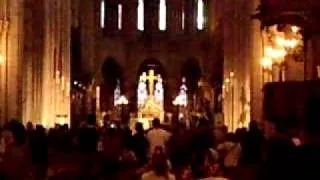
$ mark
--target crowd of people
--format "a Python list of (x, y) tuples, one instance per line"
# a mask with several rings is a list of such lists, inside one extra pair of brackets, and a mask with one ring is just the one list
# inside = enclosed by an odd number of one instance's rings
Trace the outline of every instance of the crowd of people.
[(235, 180), (245, 180), (256, 179), (261, 180), (288, 179), (320, 179), (315, 169), (319, 159), (320, 145), (320, 124), (316, 120), (320, 118), (317, 114), (317, 105), (310, 103), (314, 106), (307, 107), (308, 111), (302, 131), (290, 128), (289, 123), (278, 123), (286, 121), (266, 121), (263, 127), (259, 127), (256, 121), (252, 121), (248, 129), (239, 129), (234, 133), (230, 133), (225, 126), (216, 127), (211, 125), (207, 119), (201, 119), (195, 128), (187, 129), (181, 124), (173, 128), (161, 126), (159, 119), (154, 119), (152, 123), (153, 127), (145, 131), (141, 123), (137, 123), (133, 130), (125, 126), (119, 127), (115, 124), (106, 123), (103, 127), (96, 126), (95, 116), (91, 115), (77, 128), (71, 129), (66, 125), (58, 125), (54, 128), (47, 130), (40, 125), (29, 123), (25, 126), (18, 121), (12, 120), (1, 129), (0, 156), (0, 179), (65, 179), (69, 180), (76, 179), (93, 179), (128, 180), (132, 179), (153, 180), (220, 180), (224, 179)]

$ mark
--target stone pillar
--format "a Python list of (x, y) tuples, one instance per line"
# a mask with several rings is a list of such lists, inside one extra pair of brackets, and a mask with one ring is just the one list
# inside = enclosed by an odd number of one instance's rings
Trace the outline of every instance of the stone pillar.
[(196, 31), (197, 25), (197, 1), (195, 0), (186, 0), (185, 3), (185, 21), (186, 19), (185, 27), (185, 31), (188, 33), (194, 33)]
[(105, 5), (105, 11), (106, 13), (105, 22), (106, 20), (105, 25), (106, 33), (111, 34), (116, 32), (117, 30), (118, 32), (118, 4), (117, 0), (106, 0)]
[[(250, 54), (251, 58), (250, 57), (251, 61), (250, 63), (251, 65), (250, 70), (251, 68), (250, 79), (250, 87), (251, 91), (250, 96), (250, 102), (251, 120), (261, 121), (262, 120), (262, 103), (263, 99), (262, 84), (262, 70), (261, 66), (260, 61), (262, 57), (262, 48), (261, 28), (261, 24), (259, 21), (255, 20), (251, 22), (250, 26), (251, 26), (250, 30), (251, 34), (250, 39), (249, 39), (251, 43), (250, 48), (252, 50)], [(252, 3), (250, 3), (250, 8), (251, 12), (255, 12), (256, 8), (259, 6), (260, 2), (259, 0), (252, 0)]]
[(182, 31), (182, 12), (184, 7), (183, 4), (182, 0), (171, 0), (173, 1), (168, 1), (168, 27), (170, 34), (175, 35), (180, 32)]
[[(318, 35), (313, 35), (306, 43), (306, 54), (305, 67), (306, 73), (305, 71), (306, 80), (312, 80), (319, 79), (318, 74), (318, 72), (320, 76), (320, 61), (318, 57), (319, 57), (320, 53), (320, 36)], [(317, 68), (318, 66), (318, 70)]]
[(159, 22), (159, 0), (145, 0), (144, 2), (145, 8), (144, 6), (145, 17), (144, 15), (145, 27), (145, 31), (149, 34), (155, 33), (159, 31), (159, 26), (158, 28)]
[(122, 17), (123, 29), (124, 34), (129, 36), (135, 34), (137, 30), (137, 14), (138, 0), (132, 0), (128, 1), (124, 0), (122, 4), (123, 4), (123, 13)]
[[(80, 13), (81, 13), (79, 7), (80, 9), (80, 3), (82, 3), (78, 0), (71, 0), (71, 5), (72, 11), (71, 9), (72, 15), (71, 19), (72, 17), (71, 23), (72, 21), (72, 26), (73, 28), (77, 28), (79, 27)], [(98, 26), (100, 29), (100, 6), (101, 2), (97, 3), (97, 9), (99, 13), (98, 14), (98, 21), (97, 21), (98, 23), (99, 21)]]
[(3, 62), (0, 65), (0, 124), (3, 125), (7, 120), (6, 115), (7, 117), (7, 109), (8, 111), (7, 104), (7, 93), (6, 78), (7, 80), (6, 71), (6, 66), (8, 58), (7, 57), (8, 45), (7, 47), (8, 41), (9, 21), (8, 22), (9, 17), (8, 10), (8, 0), (0, 0), (0, 54)]
[[(95, 33), (97, 33), (96, 29), (97, 25), (100, 25), (95, 21), (95, 7), (96, 1), (88, 0), (81, 0), (80, 5), (80, 23), (81, 31), (80, 29), (81, 37), (81, 43), (86, 45), (81, 46), (81, 67), (84, 71), (84, 73), (88, 73), (96, 71), (95, 70), (95, 39)], [(105, 24), (106, 29), (107, 28), (108, 24)]]
[(42, 74), (43, 78), (42, 85), (42, 89), (43, 101), (41, 110), (41, 123), (47, 127), (51, 127), (56, 123), (70, 123), (70, 40), (71, 18), (71, 4), (70, 0), (55, 0), (53, 1), (46, 1), (45, 8), (46, 9), (45, 14), (46, 19), (45, 24), (45, 51), (43, 57)]
[(44, 1), (42, 0), (37, 1), (31, 0), (26, 0), (23, 5), (24, 9), (24, 17), (23, 15), (24, 23), (23, 30), (24, 34), (23, 41), (24, 48), (23, 49), (23, 57), (22, 61), (25, 68), (22, 72), (24, 72), (24, 77), (25, 87), (24, 95), (26, 99), (26, 103), (24, 107), (24, 115), (23, 119), (26, 123), (26, 121), (31, 121), (40, 125), (41, 121), (41, 111), (40, 111), (42, 104), (42, 75), (41, 77), (42, 72), (43, 48), (38, 48), (44, 46), (44, 25), (45, 21), (44, 10)]

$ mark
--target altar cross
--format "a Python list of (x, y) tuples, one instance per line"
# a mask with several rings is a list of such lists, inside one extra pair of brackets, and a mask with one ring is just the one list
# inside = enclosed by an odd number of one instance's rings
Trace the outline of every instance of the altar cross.
[(155, 76), (154, 70), (149, 70), (148, 75), (145, 74), (147, 73), (143, 73), (141, 76), (141, 80), (144, 81), (148, 81), (149, 89), (149, 95), (151, 95), (152, 97), (154, 90), (154, 86), (155, 82), (158, 78), (159, 77)]

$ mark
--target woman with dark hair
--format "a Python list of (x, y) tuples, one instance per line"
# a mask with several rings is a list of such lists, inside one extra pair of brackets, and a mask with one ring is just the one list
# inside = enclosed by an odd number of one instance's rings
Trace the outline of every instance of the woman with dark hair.
[(147, 172), (142, 175), (142, 180), (174, 180), (176, 179), (174, 175), (169, 172), (169, 168), (168, 164), (167, 159), (164, 154), (160, 153), (155, 153), (152, 158), (151, 165), (151, 170)]

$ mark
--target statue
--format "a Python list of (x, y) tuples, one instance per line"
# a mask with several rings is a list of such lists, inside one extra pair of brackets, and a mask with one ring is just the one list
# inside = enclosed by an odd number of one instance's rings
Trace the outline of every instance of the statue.
[(141, 77), (140, 76), (139, 81), (137, 93), (138, 106), (139, 108), (143, 106), (146, 101), (146, 100), (148, 96), (146, 81), (145, 81), (144, 77), (146, 77), (146, 73), (143, 73)]
[(115, 106), (119, 105), (117, 103), (121, 95), (120, 85), (120, 81), (118, 80), (117, 79), (117, 84), (115, 89), (114, 92), (114, 106)]
[(162, 105), (163, 105), (164, 95), (163, 84), (162, 79), (160, 75), (158, 75), (157, 82), (155, 86), (155, 89), (154, 94), (156, 102), (157, 102)]

